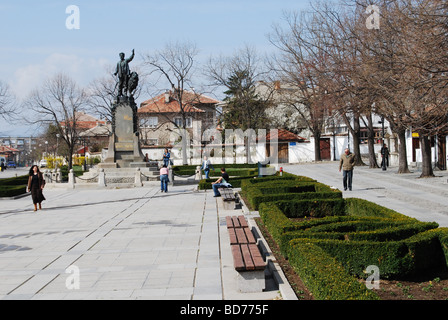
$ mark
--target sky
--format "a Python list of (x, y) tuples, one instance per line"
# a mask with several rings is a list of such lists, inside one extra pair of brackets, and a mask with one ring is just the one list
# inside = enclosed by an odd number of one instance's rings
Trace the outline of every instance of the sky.
[[(309, 0), (192, 0), (188, 1), (176, 0), (155, 1), (150, 0), (0, 0), (0, 80), (7, 83), (19, 103), (48, 78), (60, 72), (69, 74), (80, 86), (88, 86), (94, 79), (106, 76), (108, 68), (118, 62), (118, 54), (123, 51), (128, 57), (134, 48), (136, 55), (132, 64), (142, 63), (142, 55), (161, 49), (170, 42), (190, 42), (195, 44), (199, 50), (198, 63), (204, 62), (211, 56), (230, 55), (247, 45), (255, 48), (258, 53), (267, 54), (275, 50), (268, 40), (268, 34), (272, 32), (273, 24), (281, 24), (285, 12), (305, 10), (309, 5)], [(0, 120), (0, 136), (16, 135), (27, 136), (38, 134), (37, 129)], [(142, 101), (151, 97), (141, 97)], [(73, 4), (78, 11), (73, 11)]]

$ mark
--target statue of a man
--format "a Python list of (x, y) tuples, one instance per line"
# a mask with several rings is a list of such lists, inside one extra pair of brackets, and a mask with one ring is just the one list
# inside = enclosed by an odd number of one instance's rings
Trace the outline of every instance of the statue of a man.
[(133, 59), (135, 54), (134, 53), (134, 48), (132, 51), (132, 55), (127, 59), (125, 59), (125, 54), (120, 52), (119, 57), (120, 55), (120, 60), (117, 64), (115, 73), (114, 74), (116, 77), (118, 74), (118, 96), (122, 96), (123, 94), (123, 88), (125, 92), (125, 94), (127, 94), (128, 88), (128, 83), (130, 75), (130, 71), (129, 64)]

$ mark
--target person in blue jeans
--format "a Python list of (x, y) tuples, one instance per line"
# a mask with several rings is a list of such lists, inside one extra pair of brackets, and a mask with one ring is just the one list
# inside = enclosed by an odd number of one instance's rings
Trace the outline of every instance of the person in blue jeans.
[(210, 169), (215, 170), (213, 167), (213, 166), (210, 161), (210, 159), (209, 161), (205, 155), (202, 163), (201, 170), (203, 170), (205, 174), (207, 180), (209, 177)]
[(161, 191), (162, 192), (168, 192), (169, 175), (169, 171), (166, 165), (163, 165), (163, 166), (160, 170)]
[(170, 161), (170, 153), (168, 149), (166, 148), (164, 153), (163, 156), (163, 164), (167, 167), (169, 167)]
[(223, 187), (225, 188), (232, 187), (232, 186), (229, 182), (230, 179), (228, 174), (226, 173), (225, 168), (221, 168), (221, 176), (216, 182), (212, 183), (212, 187), (214, 192), (214, 197), (220, 197), (221, 195), (218, 189)]

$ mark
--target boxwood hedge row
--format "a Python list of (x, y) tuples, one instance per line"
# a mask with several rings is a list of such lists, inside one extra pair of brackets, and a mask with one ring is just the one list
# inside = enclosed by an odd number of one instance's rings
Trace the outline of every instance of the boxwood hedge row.
[(375, 299), (379, 298), (356, 279), (366, 277), (365, 269), (372, 264), (379, 267), (381, 278), (402, 279), (435, 268), (446, 268), (448, 261), (448, 228), (438, 228), (438, 224), (433, 222), (422, 222), (366, 200), (353, 198), (343, 199), (339, 190), (289, 174), (282, 179), (274, 178), (269, 181), (255, 179), (242, 182), (242, 191), (250, 204), (259, 210), (261, 219), (280, 248), (281, 253), (289, 259), (290, 263), (317, 299)]
[(24, 176), (15, 177), (11, 178), (0, 179), (0, 197), (12, 197), (20, 195), (26, 193), (26, 186), (28, 182), (28, 175), (24, 175)]

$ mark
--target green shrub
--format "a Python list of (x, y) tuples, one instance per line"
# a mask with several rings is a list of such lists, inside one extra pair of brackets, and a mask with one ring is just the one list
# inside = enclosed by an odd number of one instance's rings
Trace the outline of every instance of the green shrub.
[[(300, 206), (294, 201), (279, 201), (260, 205), (260, 215), (269, 231), (279, 246), (282, 254), (288, 257), (290, 241), (297, 239), (304, 241), (311, 241), (337, 259), (347, 268), (348, 272), (360, 277), (364, 277), (364, 269), (370, 265), (377, 265), (380, 269), (381, 276), (385, 278), (396, 278), (409, 276), (430, 268), (445, 265), (448, 260), (448, 250), (441, 245), (446, 239), (446, 232), (437, 233), (427, 233), (438, 228), (438, 224), (433, 222), (422, 222), (390, 211), (387, 216), (394, 216), (398, 218), (384, 218), (386, 210), (381, 210), (380, 216), (331, 216), (329, 212), (325, 210), (325, 218), (302, 221), (294, 221), (290, 219), (300, 217)], [(335, 213), (345, 212), (343, 206), (336, 206)], [(316, 203), (324, 203), (329, 200), (317, 200)], [(357, 204), (366, 205), (365, 201)], [(369, 214), (373, 215), (373, 211), (369, 210)]]
[[(249, 169), (245, 168), (247, 169), (226, 169), (226, 172), (232, 177), (254, 176), (258, 175), (258, 170), (256, 169)], [(173, 170), (173, 173), (178, 176), (191, 176), (195, 175), (196, 171), (195, 169), (184, 169), (180, 170)], [(221, 173), (220, 169), (210, 170), (210, 177), (220, 177)]]
[(27, 185), (28, 183), (29, 175), (22, 175), (24, 176), (14, 177), (10, 178), (0, 179), (0, 186), (8, 186)]
[(304, 242), (300, 240), (293, 240), (290, 244), (288, 254), (290, 264), (301, 278), (309, 290), (312, 292), (314, 297), (319, 300), (378, 300), (379, 298), (375, 293), (367, 289), (365, 285), (357, 281), (357, 279), (350, 275), (338, 261), (319, 247), (310, 242)]
[[(198, 186), (199, 190), (208, 190), (212, 189), (212, 183), (216, 181), (218, 179), (214, 178), (216, 179), (204, 179), (199, 182)], [(253, 179), (253, 177), (249, 176), (245, 176), (247, 177), (237, 177), (231, 178), (229, 182), (232, 186), (234, 188), (240, 188), (242, 181), (246, 180), (247, 179)]]
[(353, 198), (343, 199), (340, 191), (314, 181), (298, 181), (296, 176), (289, 174), (282, 177), (268, 177), (264, 179), (249, 179), (242, 182), (241, 187), (246, 199), (254, 208), (258, 208), (263, 223), (280, 248), (281, 253), (285, 256), (316, 298), (321, 299), (377, 299), (379, 298), (356, 279), (366, 277), (365, 269), (372, 264), (379, 267), (381, 278), (398, 279), (415, 275), (434, 268), (446, 268), (448, 264), (448, 228), (438, 228), (438, 224), (433, 222), (422, 222), (366, 200)]
[(417, 219), (411, 218), (395, 211), (366, 200), (357, 198), (345, 198), (346, 204), (346, 211), (348, 215), (359, 216), (371, 216), (388, 218), (407, 219), (415, 221), (419, 221)]
[(27, 193), (26, 192), (26, 186), (24, 185), (12, 185), (8, 186), (0, 186), (0, 197), (12, 197)]
[(26, 188), (28, 183), (29, 175), (22, 175), (24, 176), (14, 177), (10, 178), (0, 179), (0, 197), (12, 197), (20, 195), (26, 193)]
[(279, 200), (300, 200), (323, 199), (342, 199), (342, 194), (339, 190), (331, 188), (323, 184), (315, 182), (305, 182), (293, 179), (283, 180), (271, 179), (271, 181), (266, 181), (254, 183), (246, 182), (242, 188), (242, 193), (253, 210), (258, 210), (260, 204)]

